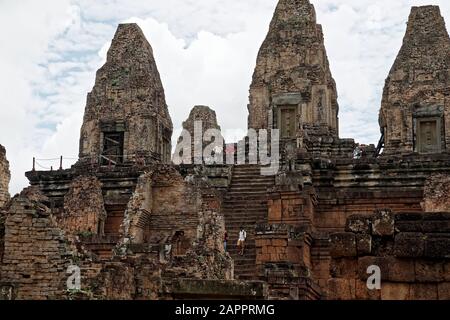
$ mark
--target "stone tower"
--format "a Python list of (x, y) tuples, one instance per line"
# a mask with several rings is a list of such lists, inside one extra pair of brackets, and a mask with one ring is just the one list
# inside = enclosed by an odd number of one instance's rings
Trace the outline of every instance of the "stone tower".
[[(216, 113), (214, 110), (207, 106), (197, 105), (191, 111), (188, 118), (184, 121), (182, 125), (183, 129), (189, 132), (191, 140), (191, 158), (195, 163), (195, 147), (196, 143), (202, 147), (197, 149), (199, 152), (204, 150), (206, 146), (210, 144), (210, 141), (204, 141), (205, 134), (208, 130), (213, 129), (220, 131), (222, 130), (218, 123)], [(224, 140), (221, 134), (218, 138), (222, 140), (222, 152), (223, 150)], [(201, 128), (201, 132), (196, 132), (196, 123), (199, 128)], [(179, 143), (183, 142), (183, 134), (178, 141)], [(203, 153), (197, 155), (200, 159)], [(199, 162), (203, 162), (202, 158)]]
[(214, 110), (207, 106), (203, 106), (197, 105), (191, 111), (187, 120), (183, 122), (182, 127), (190, 133), (193, 138), (194, 134), (194, 125), (196, 121), (201, 121), (202, 125), (202, 133), (210, 129), (214, 129), (221, 130), (221, 127), (218, 125), (216, 113)]
[(336, 85), (330, 70), (325, 48), (322, 27), (316, 23), (316, 14), (313, 5), (307, 0), (280, 0), (273, 17), (268, 34), (258, 54), (256, 67), (250, 89), (250, 97), (248, 126), (255, 129), (268, 128), (280, 128), (280, 138), (289, 139), (297, 139), (304, 134), (338, 137), (338, 109)]
[(166, 103), (164, 90), (151, 48), (142, 31), (136, 24), (120, 24), (117, 30), (107, 55), (107, 61), (97, 72), (96, 80), (93, 90), (88, 94), (80, 140), (80, 160), (98, 161), (102, 164), (132, 163), (138, 159), (148, 162), (158, 161), (169, 162), (171, 151), (171, 139), (173, 127)]
[(2, 208), (9, 199), (10, 197), (8, 190), (9, 186), (10, 178), (9, 164), (6, 158), (6, 152), (5, 148), (1, 145), (0, 146), (0, 209)]
[(418, 152), (419, 153), (440, 153), (450, 149), (450, 39), (438, 6), (424, 6), (422, 7), (413, 7), (409, 18), (408, 25), (401, 49), (387, 78), (383, 94), (380, 116), (381, 131), (384, 136), (385, 154), (393, 154)]

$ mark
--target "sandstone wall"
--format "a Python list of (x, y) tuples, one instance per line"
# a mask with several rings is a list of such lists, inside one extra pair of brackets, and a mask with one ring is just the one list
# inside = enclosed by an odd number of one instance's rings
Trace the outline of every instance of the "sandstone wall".
[(41, 300), (58, 298), (65, 289), (66, 271), (72, 257), (62, 230), (58, 228), (48, 208), (38, 202), (30, 200), (24, 197), (18, 197), (13, 200), (5, 221), (4, 252), (1, 267), (0, 284), (5, 291), (11, 290), (13, 299), (26, 299)]
[(426, 181), (424, 189), (424, 200), (422, 203), (423, 210), (427, 212), (450, 212), (450, 176), (446, 174), (437, 174), (429, 177)]
[[(424, 213), (415, 213), (393, 214), (389, 211), (383, 210), (370, 217), (364, 216), (354, 216), (348, 219), (345, 233), (331, 234), (331, 249), (330, 253), (332, 258), (330, 269), (331, 277), (328, 282), (328, 299), (348, 300), (353, 299), (400, 300), (446, 300), (450, 299), (450, 214)], [(380, 267), (381, 271), (381, 290), (368, 290), (366, 281), (368, 277), (367, 268), (373, 265)]]
[(70, 185), (70, 188), (64, 200), (64, 212), (59, 225), (66, 231), (74, 234), (83, 233), (88, 233), (94, 235), (104, 233), (104, 223), (106, 219), (106, 214), (102, 192), (102, 183), (94, 176), (81, 176), (74, 179)]
[[(443, 194), (445, 189), (445, 178), (440, 178), (442, 185), (434, 178), (435, 184), (426, 187), (427, 179), (437, 174), (446, 174), (450, 167), (450, 162), (448, 156), (444, 154), (434, 154), (432, 155), (414, 155), (394, 157), (383, 157), (368, 159), (348, 159), (336, 158), (329, 161), (316, 161), (313, 166), (312, 173), (312, 182), (317, 191), (318, 203), (315, 208), (314, 223), (318, 230), (334, 232), (343, 231), (347, 217), (356, 214), (365, 214), (370, 215), (377, 209), (389, 208), (397, 213), (408, 212), (423, 212), (424, 194), (433, 193), (432, 189), (441, 190), (436, 197), (428, 195), (430, 201), (436, 200), (445, 202)], [(425, 211), (435, 211), (429, 209)]]
[(220, 199), (214, 190), (202, 180), (202, 177), (191, 175), (184, 178), (172, 167), (160, 167), (144, 174), (139, 179), (138, 184), (127, 208), (122, 226), (122, 245), (131, 245), (131, 251), (141, 256), (142, 250), (146, 251), (149, 245), (164, 246), (169, 244), (170, 248), (161, 261), (158, 254), (152, 259), (166, 264), (162, 269), (168, 274), (177, 274), (181, 272), (189, 277), (209, 279), (232, 279), (232, 262), (224, 251), (223, 244), (225, 225), (223, 216), (220, 212)]
[(10, 177), (9, 164), (6, 158), (6, 151), (4, 147), (0, 145), (0, 209), (4, 206), (9, 199), (9, 190), (8, 192), (9, 187)]

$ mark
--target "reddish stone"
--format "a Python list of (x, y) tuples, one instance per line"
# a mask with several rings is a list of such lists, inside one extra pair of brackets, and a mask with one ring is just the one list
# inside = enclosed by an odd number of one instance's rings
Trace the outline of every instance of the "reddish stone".
[(377, 213), (372, 219), (372, 232), (374, 235), (383, 236), (393, 236), (394, 234), (394, 217), (392, 211), (388, 210), (381, 210), (377, 212)]
[(331, 260), (330, 269), (330, 273), (333, 278), (352, 278), (350, 279), (356, 278), (357, 274), (358, 260), (349, 258), (341, 258), (337, 259), (333, 259)]
[(396, 235), (395, 237), (394, 254), (398, 257), (408, 257), (412, 258), (419, 257), (423, 256), (424, 250), (425, 238), (424, 234), (420, 233), (410, 233), (404, 232)]
[(450, 300), (450, 282), (446, 282), (438, 284), (438, 299), (441, 300)]
[(371, 222), (370, 217), (362, 215), (353, 215), (349, 217), (348, 216), (345, 230), (346, 232), (363, 233), (370, 233)]
[(344, 257), (353, 257), (357, 255), (356, 240), (355, 234), (351, 233), (335, 233), (330, 236), (331, 245), (330, 250), (330, 255), (335, 258)]
[(328, 279), (328, 300), (352, 300), (356, 299), (356, 280), (352, 279)]
[(370, 255), (372, 248), (372, 238), (370, 234), (356, 234), (357, 250), (358, 256)]
[(411, 285), (411, 294), (410, 299), (413, 300), (437, 300), (438, 298), (438, 285), (436, 284), (424, 284), (416, 283)]
[(428, 260), (416, 260), (415, 265), (416, 282), (439, 282), (444, 281), (444, 265), (442, 261)]
[(382, 283), (381, 288), (381, 299), (384, 300), (407, 300), (411, 299), (411, 286), (410, 284), (398, 283), (393, 283), (385, 282), (387, 283)]

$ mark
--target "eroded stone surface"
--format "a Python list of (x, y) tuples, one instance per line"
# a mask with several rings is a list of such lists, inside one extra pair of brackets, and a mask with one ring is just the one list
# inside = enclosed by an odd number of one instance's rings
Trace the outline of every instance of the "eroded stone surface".
[(4, 206), (9, 199), (10, 196), (8, 191), (10, 179), (9, 163), (6, 157), (6, 152), (5, 148), (1, 145), (0, 146), (0, 209)]
[(424, 188), (424, 200), (422, 204), (424, 211), (429, 212), (450, 212), (450, 175), (440, 174), (429, 176), (426, 182)]
[(449, 100), (450, 78), (450, 39), (443, 19), (437, 6), (412, 7), (403, 45), (390, 72), (385, 84), (380, 115), (380, 125), (385, 134), (385, 154), (393, 154), (417, 152), (426, 153), (438, 153), (450, 147), (450, 105)]
[[(386, 157), (376, 157), (375, 146), (361, 147), (362, 153), (354, 157), (355, 143), (352, 139), (342, 140), (337, 138), (335, 90), (326, 59), (320, 28), (316, 25), (313, 7), (305, 0), (280, 0), (269, 34), (261, 50), (251, 90), (250, 121), (255, 127), (275, 127), (281, 123), (285, 133), (292, 129), (298, 142), (287, 141), (283, 157), (283, 171), (277, 178), (262, 176), (260, 165), (229, 166), (173, 165), (129, 159), (124, 164), (97, 166), (81, 161), (70, 169), (46, 172), (34, 171), (25, 173), (32, 185), (0, 212), (0, 264), (6, 275), (0, 273), (0, 297), (15, 298), (46, 295), (75, 299), (266, 298), (275, 299), (444, 299), (448, 296), (450, 244), (450, 215), (444, 211), (446, 187), (446, 177), (430, 178), (424, 192), (424, 181), (434, 173), (447, 173), (450, 167), (448, 154), (416, 155), (390, 154), (388, 144)], [(94, 149), (106, 142), (94, 125), (102, 123), (103, 134), (124, 132), (124, 148), (148, 147), (149, 137), (142, 128), (153, 128), (153, 118), (145, 111), (162, 91), (156, 79), (151, 90), (147, 75), (155, 76), (149, 47), (139, 30), (133, 24), (119, 27), (106, 64), (101, 70), (88, 105), (83, 131)], [(440, 21), (425, 21), (437, 11), (433, 7), (413, 8), (409, 34), (417, 28), (430, 36), (429, 42), (440, 41), (426, 25), (439, 27)], [(67, 277), (64, 256), (81, 268), (82, 291), (66, 292), (62, 280)], [(218, 127), (214, 111), (205, 107), (195, 107), (184, 127), (191, 131), (193, 119), (202, 119), (205, 127)], [(368, 269), (371, 265), (381, 267), (382, 290), (367, 289)], [(249, 232), (244, 256), (237, 255), (237, 235), (242, 225)], [(406, 43), (421, 62), (423, 48), (414, 48), (414, 40)], [(102, 202), (107, 215), (104, 236), (101, 231)], [(224, 252), (224, 217), (228, 231), (228, 254)], [(436, 108), (420, 107), (418, 115), (427, 115)], [(428, 96), (423, 93), (410, 101), (428, 101)], [(430, 55), (424, 67), (440, 62)], [(421, 202), (436, 212), (424, 213)], [(412, 71), (420, 77), (414, 58)], [(414, 84), (401, 90), (415, 90)], [(134, 69), (137, 61), (143, 69)], [(436, 189), (437, 195), (426, 190)], [(91, 102), (101, 102), (98, 108)], [(280, 122), (279, 111), (285, 122)]]
[[(328, 281), (328, 299), (380, 299), (385, 300), (396, 299), (409, 300), (424, 299), (429, 300), (444, 299), (447, 293), (448, 281), (447, 274), (450, 255), (450, 233), (438, 229), (428, 233), (402, 231), (397, 225), (402, 225), (407, 221), (411, 230), (416, 229), (431, 219), (442, 226), (445, 226), (450, 218), (450, 213), (435, 214), (431, 213), (407, 213), (396, 215), (394, 220), (383, 214), (387, 210), (382, 210), (369, 217), (374, 221), (380, 220), (379, 228), (372, 229), (372, 233), (361, 233), (359, 228), (350, 230), (346, 233), (331, 234), (331, 256), (330, 273), (331, 277)], [(354, 282), (367, 285), (366, 281), (374, 272), (368, 268), (379, 268), (381, 280), (381, 290), (365, 290), (361, 288), (355, 293), (347, 287)], [(351, 216), (346, 225), (352, 225), (359, 216)], [(355, 236), (356, 236), (358, 249), (356, 254), (353, 249)], [(364, 241), (361, 249), (359, 239)], [(374, 242), (372, 250), (368, 244)], [(391, 233), (391, 220), (394, 232)]]
[(29, 299), (38, 300), (59, 298), (65, 287), (66, 270), (70, 263), (71, 251), (63, 232), (57, 225), (50, 212), (49, 208), (36, 201), (28, 199), (22, 195), (13, 199), (5, 223), (6, 230), (4, 240), (5, 251), (3, 256), (1, 268), (1, 278), (0, 283), (3, 289), (12, 284), (12, 299)]
[(80, 176), (72, 181), (69, 191), (65, 197), (64, 202), (64, 214), (61, 220), (60, 224), (63, 229), (69, 232), (76, 234), (82, 233), (92, 235), (104, 233), (104, 225), (106, 218), (106, 214), (102, 192), (102, 183), (94, 176)]
[[(185, 163), (188, 161), (192, 161), (192, 163), (201, 164), (205, 160), (204, 153), (208, 156), (212, 154), (218, 154), (222, 155), (225, 142), (221, 132), (221, 128), (218, 123), (217, 119), (216, 112), (207, 106), (195, 106), (191, 111), (188, 118), (183, 122), (182, 127), (189, 134), (184, 137), (184, 133), (178, 140), (179, 146), (175, 152), (179, 152), (180, 157), (186, 156), (182, 152), (190, 152), (190, 159), (186, 159)], [(189, 139), (190, 139), (186, 145), (186, 146), (190, 146), (190, 150), (179, 150), (184, 144), (184, 139)], [(217, 148), (210, 147), (209, 149), (206, 149), (213, 141)], [(223, 160), (223, 156), (218, 158)]]
[[(272, 20), (268, 34), (259, 52), (255, 71), (250, 89), (250, 97), (248, 127), (257, 129), (289, 126), (287, 130), (281, 130), (282, 136), (288, 135), (292, 138), (303, 138), (307, 134), (329, 134), (336, 137), (338, 133), (338, 108), (336, 86), (331, 74), (324, 44), (322, 28), (316, 21), (316, 14), (313, 5), (307, 0), (280, 0)], [(292, 113), (283, 110), (287, 107), (292, 109)]]
[[(94, 87), (88, 95), (80, 141), (80, 159), (90, 161), (100, 161), (99, 156), (103, 154), (115, 162), (140, 161), (144, 159), (148, 161), (159, 159), (165, 162), (170, 162), (171, 146), (172, 124), (166, 103), (164, 91), (151, 47), (140, 28), (135, 24), (122, 24), (118, 27), (107, 56), (107, 60), (104, 66), (98, 70)], [(114, 149), (114, 141), (110, 146), (105, 139), (109, 133), (116, 133), (120, 136), (111, 136), (113, 140), (123, 143), (123, 150), (115, 150), (108, 152), (108, 148)]]

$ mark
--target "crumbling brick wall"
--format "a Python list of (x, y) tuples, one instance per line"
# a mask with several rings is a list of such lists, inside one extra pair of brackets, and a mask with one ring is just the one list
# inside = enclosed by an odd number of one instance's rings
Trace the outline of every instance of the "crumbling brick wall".
[(99, 234), (103, 234), (103, 229), (106, 216), (102, 192), (102, 183), (94, 176), (81, 176), (74, 179), (70, 185), (70, 188), (64, 199), (64, 212), (59, 225), (66, 231), (75, 234), (82, 233)]
[[(422, 299), (433, 300), (450, 300), (450, 213), (408, 213), (394, 214), (387, 210), (382, 210), (369, 217), (356, 215), (347, 219), (346, 233), (336, 233), (331, 235), (331, 259), (330, 273), (331, 277), (328, 282), (328, 298), (347, 300), (353, 299), (410, 300), (418, 300)], [(367, 283), (369, 266), (378, 266), (381, 271), (381, 290), (368, 290)]]
[(426, 182), (424, 188), (424, 200), (422, 204), (424, 211), (429, 212), (450, 212), (450, 175), (444, 174), (437, 174), (429, 177)]
[(1, 266), (1, 277), (0, 282), (2, 286), (12, 286), (14, 299), (53, 299), (59, 297), (65, 288), (66, 271), (71, 259), (71, 251), (61, 229), (57, 225), (48, 208), (40, 203), (21, 196), (12, 200), (5, 222), (5, 233), (4, 242), (5, 250)]
[(201, 175), (189, 175), (184, 177), (173, 167), (160, 165), (145, 173), (139, 178), (135, 191), (128, 205), (122, 227), (122, 239), (118, 246), (117, 251), (128, 264), (133, 266), (134, 278), (143, 284), (133, 295), (138, 298), (157, 298), (161, 278), (168, 279), (183, 278), (229, 280), (233, 278), (233, 264), (231, 259), (224, 251), (223, 242), (225, 230), (224, 218), (220, 212), (221, 206), (220, 198), (212, 188), (206, 183)]
[[(1, 266), (3, 260), (4, 248), (4, 244), (5, 226), (6, 216), (6, 212), (2, 212), (0, 209), (0, 266)], [(1, 268), (0, 267), (0, 272), (1, 272)], [(0, 277), (1, 279), (1, 275), (0, 273)]]
[(200, 190), (185, 182), (184, 179), (174, 167), (168, 166), (160, 166), (143, 174), (139, 179), (135, 190), (127, 206), (124, 220), (121, 227), (123, 237), (132, 243), (158, 243), (170, 241), (177, 231), (184, 233), (184, 237), (191, 243), (197, 238), (198, 213), (201, 209), (201, 195)]
[(9, 186), (10, 178), (9, 163), (6, 158), (6, 152), (5, 148), (1, 145), (0, 146), (0, 209), (4, 206), (9, 199), (10, 197), (8, 190)]

